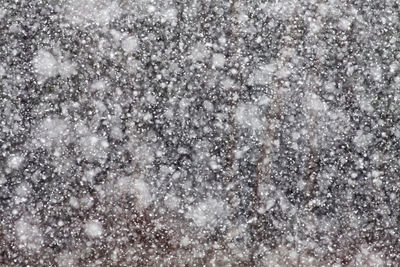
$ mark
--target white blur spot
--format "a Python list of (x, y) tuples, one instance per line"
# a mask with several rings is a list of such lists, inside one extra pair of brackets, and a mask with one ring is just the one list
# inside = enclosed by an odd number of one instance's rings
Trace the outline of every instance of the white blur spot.
[(137, 50), (138, 46), (138, 41), (136, 37), (131, 36), (124, 39), (121, 44), (122, 49), (127, 53), (133, 52)]
[(9, 159), (7, 165), (8, 163), (8, 167), (12, 169), (18, 169), (21, 165), (24, 159), (21, 155), (11, 155)]
[(84, 227), (84, 228), (86, 235), (92, 238), (100, 237), (102, 235), (103, 231), (102, 225), (97, 221), (91, 221), (87, 223), (86, 223)]
[(219, 219), (226, 218), (227, 212), (223, 202), (219, 201), (215, 199), (207, 199), (207, 200), (199, 204), (194, 207), (190, 207), (188, 211), (185, 216), (187, 219), (192, 219), (197, 226), (201, 227), (208, 226), (212, 226), (217, 224)]
[(57, 61), (53, 55), (49, 52), (45, 50), (39, 50), (37, 54), (33, 60), (33, 64), (35, 72), (45, 78), (49, 78), (56, 75), (58, 71), (57, 68)]
[(212, 60), (213, 67), (220, 68), (224, 67), (225, 61), (226, 60), (224, 55), (219, 53), (217, 53), (213, 55)]
[(146, 208), (150, 205), (152, 201), (152, 197), (148, 186), (142, 179), (139, 179), (134, 181), (133, 186), (134, 192), (137, 198), (138, 204), (141, 208)]
[(20, 219), (15, 225), (15, 231), (17, 238), (18, 242), (18, 246), (21, 248), (32, 249), (39, 249), (42, 245), (43, 242), (42, 237), (40, 230), (37, 226), (33, 225), (26, 220), (24, 219)]

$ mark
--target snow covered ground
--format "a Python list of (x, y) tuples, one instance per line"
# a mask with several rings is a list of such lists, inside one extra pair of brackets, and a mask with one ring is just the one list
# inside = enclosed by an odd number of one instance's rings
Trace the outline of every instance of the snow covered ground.
[(0, 266), (400, 266), (400, 8), (398, 0), (371, 1), (301, 0), (260, 1), (250, 0), (196, 0), (192, 1), (152, 0), (0, 0)]

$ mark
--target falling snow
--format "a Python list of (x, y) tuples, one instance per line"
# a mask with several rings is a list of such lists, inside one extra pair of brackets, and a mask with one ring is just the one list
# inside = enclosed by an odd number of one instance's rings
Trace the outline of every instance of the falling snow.
[(240, 1), (56, 0), (42, 1), (2, 0), (0, 9), (0, 266), (398, 266), (400, 262), (400, 45), (399, 4), (397, 0), (371, 1), (344, 1), (324, 0)]

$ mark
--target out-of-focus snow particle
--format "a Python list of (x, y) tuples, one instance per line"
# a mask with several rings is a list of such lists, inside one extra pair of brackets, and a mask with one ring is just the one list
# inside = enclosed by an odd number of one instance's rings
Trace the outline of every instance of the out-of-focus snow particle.
[(18, 247), (23, 248), (35, 250), (33, 249), (39, 249), (42, 245), (43, 240), (41, 235), (40, 230), (37, 226), (30, 224), (27, 220), (23, 219), (21, 219), (16, 223), (15, 228), (15, 232), (17, 236), (18, 243)]
[(238, 71), (236, 68), (232, 68), (231, 70), (230, 68), (230, 73), (233, 75), (237, 75)]
[(242, 147), (242, 148), (235, 151), (235, 158), (238, 159), (243, 158), (244, 154), (250, 149), (248, 146), (246, 146)]
[(48, 78), (53, 76), (57, 74), (58, 70), (57, 62), (54, 56), (49, 52), (45, 50), (39, 50), (37, 54), (33, 60), (33, 64), (35, 72), (45, 78)]
[(395, 73), (399, 68), (399, 63), (398, 61), (394, 61), (390, 64), (389, 68), (390, 66), (390, 71), (391, 73)]
[(108, 142), (104, 139), (96, 135), (89, 135), (80, 139), (80, 143), (81, 145), (80, 147), (81, 151), (87, 160), (94, 161), (100, 160), (100, 161), (104, 160), (107, 156), (107, 150)]
[(100, 26), (103, 26), (108, 24), (115, 19), (119, 17), (121, 13), (121, 9), (116, 1), (98, 0), (69, 0), (66, 9), (66, 19), (75, 24), (81, 24), (86, 25), (95, 23)]
[(208, 51), (206, 46), (200, 43), (198, 43), (193, 47), (191, 51), (190, 58), (194, 61), (201, 61), (208, 56), (209, 51)]
[(351, 23), (352, 23), (352, 19), (348, 18), (341, 18), (338, 25), (340, 29), (345, 31), (350, 29)]
[(222, 68), (225, 64), (225, 62), (226, 60), (224, 55), (220, 53), (217, 53), (213, 55), (212, 60), (213, 67), (220, 68)]
[(356, 70), (356, 66), (350, 63), (348, 65), (347, 63), (346, 69), (346, 73), (348, 76), (352, 76), (355, 70)]
[(376, 81), (381, 81), (382, 77), (382, 71), (380, 66), (371, 66), (370, 71), (371, 74), (373, 79)]
[(9, 30), (10, 32), (15, 33), (23, 32), (23, 31), (20, 24), (18, 23), (14, 23), (10, 25)]
[(329, 6), (323, 3), (319, 3), (321, 4), (318, 4), (318, 13), (323, 17), (327, 16), (328, 13), (330, 8), (329, 7)]
[(222, 168), (223, 167), (214, 160), (210, 160), (212, 161), (209, 161), (209, 165), (212, 170), (217, 170)]
[(263, 129), (264, 125), (261, 119), (260, 118), (260, 110), (258, 106), (250, 104), (240, 104), (237, 108), (235, 114), (235, 118), (237, 123), (242, 126), (245, 127), (255, 130), (259, 130)]
[(90, 221), (85, 224), (84, 228), (86, 235), (92, 238), (100, 237), (102, 235), (103, 231), (102, 225), (97, 221)]
[(61, 253), (61, 255), (57, 255), (55, 259), (58, 265), (56, 266), (63, 267), (71, 267), (76, 266), (75, 257), (75, 256), (73, 253), (69, 252), (63, 252), (65, 253)]
[(191, 240), (190, 239), (188, 236), (184, 236), (186, 237), (183, 237), (180, 243), (183, 247), (185, 247), (191, 244)]
[(64, 77), (69, 77), (75, 74), (76, 74), (76, 64), (73, 63), (69, 61), (65, 61), (61, 63), (60, 64), (58, 68), (59, 74)]
[(204, 110), (211, 111), (214, 109), (213, 104), (209, 101), (207, 100), (203, 102), (203, 107), (206, 109)]
[(93, 83), (91, 86), (92, 89), (101, 91), (106, 89), (107, 85), (106, 81), (102, 80), (98, 80), (94, 82)]
[(252, 74), (249, 81), (250, 84), (259, 85), (264, 85), (270, 83), (272, 80), (273, 75), (276, 71), (277, 70), (277, 66), (275, 63), (270, 63), (260, 67), (252, 73)]
[(175, 171), (177, 172), (174, 172), (172, 176), (172, 180), (175, 180), (179, 178), (180, 176), (181, 178), (181, 173), (179, 171)]
[(138, 42), (137, 38), (133, 36), (129, 36), (122, 41), (121, 46), (123, 50), (127, 53), (133, 52), (137, 50), (138, 46)]
[(8, 161), (8, 167), (12, 169), (18, 169), (23, 161), (25, 159), (20, 155), (14, 155), (10, 156), (10, 157)]
[(156, 104), (157, 100), (156, 102), (156, 97), (150, 93), (148, 95), (147, 93), (146, 100), (147, 102), (151, 104)]
[(178, 208), (179, 208), (180, 204), (180, 199), (174, 195), (172, 194), (167, 194), (169, 195), (165, 196), (164, 201), (165, 204), (169, 209), (174, 210)]
[(207, 200), (195, 206), (190, 208), (186, 214), (185, 217), (193, 220), (196, 225), (200, 227), (208, 226), (212, 226), (218, 223), (218, 219), (223, 219), (227, 216), (227, 212), (223, 202), (219, 201), (215, 199), (207, 199)]
[(295, 132), (292, 133), (292, 136), (293, 140), (298, 140), (300, 137), (300, 133), (295, 131)]
[(317, 94), (313, 93), (309, 93), (307, 99), (308, 97), (308, 109), (315, 111), (325, 111), (329, 108), (328, 107)]
[(123, 36), (123, 34), (121, 32), (114, 29), (112, 29), (111, 28), (110, 33), (113, 38), (113, 41), (116, 42), (122, 41), (121, 40)]
[(221, 80), (221, 85), (223, 89), (228, 89), (228, 90), (232, 88), (234, 85), (234, 81), (232, 79), (228, 78), (226, 80), (225, 78), (222, 82)]
[(353, 141), (355, 144), (357, 146), (361, 148), (367, 146), (371, 143), (373, 136), (373, 135), (368, 133), (368, 134), (363, 133), (363, 131), (359, 130), (356, 135), (353, 139)]
[(266, 210), (270, 210), (275, 204), (275, 199), (271, 198), (272, 199), (267, 200), (266, 207), (265, 206)]
[(218, 42), (223, 46), (226, 45), (226, 38), (223, 36), (222, 36), (218, 38)]
[(79, 202), (81, 204), (79, 204), (81, 208), (85, 209), (89, 209), (93, 206), (94, 202), (94, 198), (89, 195), (86, 196), (82, 197)]
[(111, 128), (111, 131), (110, 136), (115, 139), (120, 140), (124, 139), (123, 138), (123, 133), (120, 127), (121, 126), (115, 126)]
[(3, 65), (0, 65), (0, 77), (4, 76), (6, 73), (6, 71)]
[(335, 91), (336, 89), (336, 84), (333, 82), (326, 82), (324, 85), (324, 87), (326, 91), (331, 93)]
[(7, 12), (5, 8), (0, 8), (0, 19), (1, 19), (5, 16)]
[(310, 21), (309, 25), (310, 33), (314, 34), (318, 33), (321, 29), (321, 23), (318, 21)]
[(148, 185), (141, 179), (139, 179), (134, 181), (133, 185), (135, 196), (137, 197), (138, 205), (142, 208), (147, 208), (151, 203), (153, 199), (152, 198)]
[(361, 98), (359, 101), (359, 105), (362, 111), (363, 110), (369, 112), (373, 112), (374, 110), (374, 109), (369, 99), (365, 98)]
[(162, 15), (161, 23), (166, 21), (170, 22), (172, 26), (175, 26), (177, 22), (177, 15), (178, 13), (176, 9), (170, 8), (172, 9), (167, 9)]
[(150, 4), (147, 8), (147, 10), (150, 14), (151, 13), (155, 12), (156, 8), (155, 6), (151, 5)]
[(290, 76), (291, 72), (289, 68), (286, 66), (282, 66), (281, 69), (280, 67), (276, 73), (277, 78), (282, 79), (284, 79)]
[(60, 147), (68, 136), (69, 131), (67, 122), (65, 120), (57, 118), (52, 118), (48, 117), (43, 120), (39, 126), (35, 131), (35, 141), (36, 139), (35, 146), (43, 146), (46, 148), (51, 148), (54, 146)]
[(376, 178), (375, 179), (374, 177), (373, 182), (376, 186), (376, 187), (380, 188), (378, 187), (381, 187), (382, 183), (383, 183), (381, 178), (379, 177)]
[(140, 69), (140, 62), (137, 60), (131, 57), (128, 57), (126, 61), (127, 70), (131, 73), (133, 73)]
[(240, 23), (246, 23), (244, 22), (248, 21), (249, 17), (245, 14), (240, 12), (236, 17), (236, 18), (239, 24)]
[(27, 196), (29, 195), (31, 190), (29, 185), (25, 183), (24, 183), (20, 185), (16, 188), (15, 192), (18, 197), (26, 199)]
[(372, 177), (377, 178), (381, 176), (381, 172), (376, 170), (373, 170), (371, 173)]
[(6, 179), (4, 175), (2, 174), (0, 174), (0, 186), (1, 186), (6, 183), (7, 180)]

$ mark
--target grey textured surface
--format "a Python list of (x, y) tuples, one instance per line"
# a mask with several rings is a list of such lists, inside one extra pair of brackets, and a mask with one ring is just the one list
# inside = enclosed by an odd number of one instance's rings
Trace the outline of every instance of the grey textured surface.
[(332, 1), (312, 0), (253, 1), (35, 0), (0, 0), (0, 265), (8, 266), (398, 266), (400, 262), (399, 225), (400, 145), (399, 1)]

